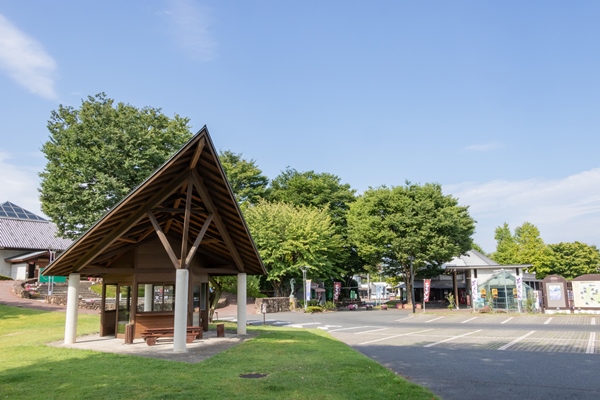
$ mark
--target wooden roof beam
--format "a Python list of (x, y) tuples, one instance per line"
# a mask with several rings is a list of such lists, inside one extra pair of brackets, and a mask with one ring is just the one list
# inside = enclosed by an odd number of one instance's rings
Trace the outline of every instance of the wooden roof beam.
[(240, 272), (244, 272), (244, 264), (228, 232), (226, 227), (221, 218), (210, 196), (208, 191), (204, 185), (201, 178), (196, 170), (192, 170), (193, 183), (201, 197), (208, 211), (214, 214), (213, 218), (216, 226), (224, 241), (239, 271)]
[(180, 260), (178, 260), (165, 234), (161, 228), (160, 225), (151, 211), (148, 211), (147, 215), (151, 222), (158, 236), (174, 266), (177, 269), (181, 268)]
[(190, 264), (193, 257), (198, 249), (199, 246), (213, 218), (213, 214), (211, 212), (208, 216), (202, 228), (194, 242), (190, 250), (190, 251), (185, 260), (184, 268), (188, 268)]
[(171, 183), (155, 194), (132, 214), (127, 218), (123, 220), (119, 226), (101, 240), (81, 257), (73, 264), (72, 270), (79, 272), (93, 259), (95, 255), (103, 251), (118, 239), (130, 226), (134, 225), (142, 219), (146, 213), (166, 198), (186, 180), (188, 176), (187, 171), (171, 181)]
[(197, 146), (191, 161), (190, 164), (189, 169), (191, 170), (195, 169), (197, 163), (204, 148), (206, 143), (206, 138), (202, 137)]

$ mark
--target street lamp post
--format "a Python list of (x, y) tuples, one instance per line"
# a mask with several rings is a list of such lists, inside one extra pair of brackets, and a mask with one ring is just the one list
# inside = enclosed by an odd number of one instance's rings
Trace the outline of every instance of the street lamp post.
[(416, 313), (415, 291), (414, 286), (414, 280), (413, 261), (414, 257), (410, 256), (409, 258), (410, 264), (410, 268), (411, 288), (411, 296), (412, 304), (413, 314)]

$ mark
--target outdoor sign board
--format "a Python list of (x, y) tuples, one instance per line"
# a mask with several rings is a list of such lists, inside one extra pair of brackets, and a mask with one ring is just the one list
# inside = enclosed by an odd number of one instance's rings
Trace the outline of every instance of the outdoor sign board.
[(600, 308), (600, 282), (596, 281), (573, 281), (574, 306), (581, 308)]

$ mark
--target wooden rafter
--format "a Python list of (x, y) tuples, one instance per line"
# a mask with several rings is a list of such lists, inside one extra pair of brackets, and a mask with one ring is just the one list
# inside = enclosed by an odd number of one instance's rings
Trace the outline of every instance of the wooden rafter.
[(187, 268), (185, 260), (185, 256), (187, 253), (187, 249), (191, 214), (192, 198), (193, 186), (191, 183), (191, 176), (188, 180), (185, 209), (184, 219), (184, 223), (182, 235), (181, 246), (181, 253), (180, 268)]
[(159, 192), (154, 194), (151, 198), (138, 208), (135, 212), (125, 219), (107, 235), (83, 255), (76, 260), (73, 265), (73, 270), (78, 272), (90, 262), (96, 254), (103, 251), (118, 239), (124, 232), (143, 218), (147, 211), (163, 201), (171, 192), (179, 187), (187, 177), (187, 172), (182, 174)]
[(244, 273), (244, 267), (243, 262), (228, 232), (226, 227), (221, 218), (211, 198), (198, 173), (194, 170), (192, 171), (193, 183), (201, 197), (208, 211), (214, 214), (213, 218), (216, 226), (228, 249), (239, 271)]
[(151, 222), (161, 242), (173, 264), (175, 268), (181, 268), (180, 262), (174, 252), (166, 236), (152, 212), (148, 212), (147, 215)]
[(191, 170), (195, 169), (197, 163), (199, 159), (206, 142), (205, 138), (202, 138), (199, 142), (197, 146), (191, 161), (190, 164), (189, 169)]
[(195, 240), (190, 250), (190, 251), (185, 260), (185, 268), (188, 268), (190, 264), (192, 259), (196, 252), (213, 218), (213, 214), (211, 212), (208, 216), (201, 230)]

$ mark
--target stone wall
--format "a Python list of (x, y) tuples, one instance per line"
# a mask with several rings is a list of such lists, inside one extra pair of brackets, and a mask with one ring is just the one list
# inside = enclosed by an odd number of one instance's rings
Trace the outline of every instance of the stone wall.
[(290, 297), (278, 297), (276, 298), (256, 298), (255, 303), (255, 309), (257, 314), (261, 314), (262, 304), (266, 304), (267, 308), (267, 313), (271, 313), (284, 312), (290, 311)]

